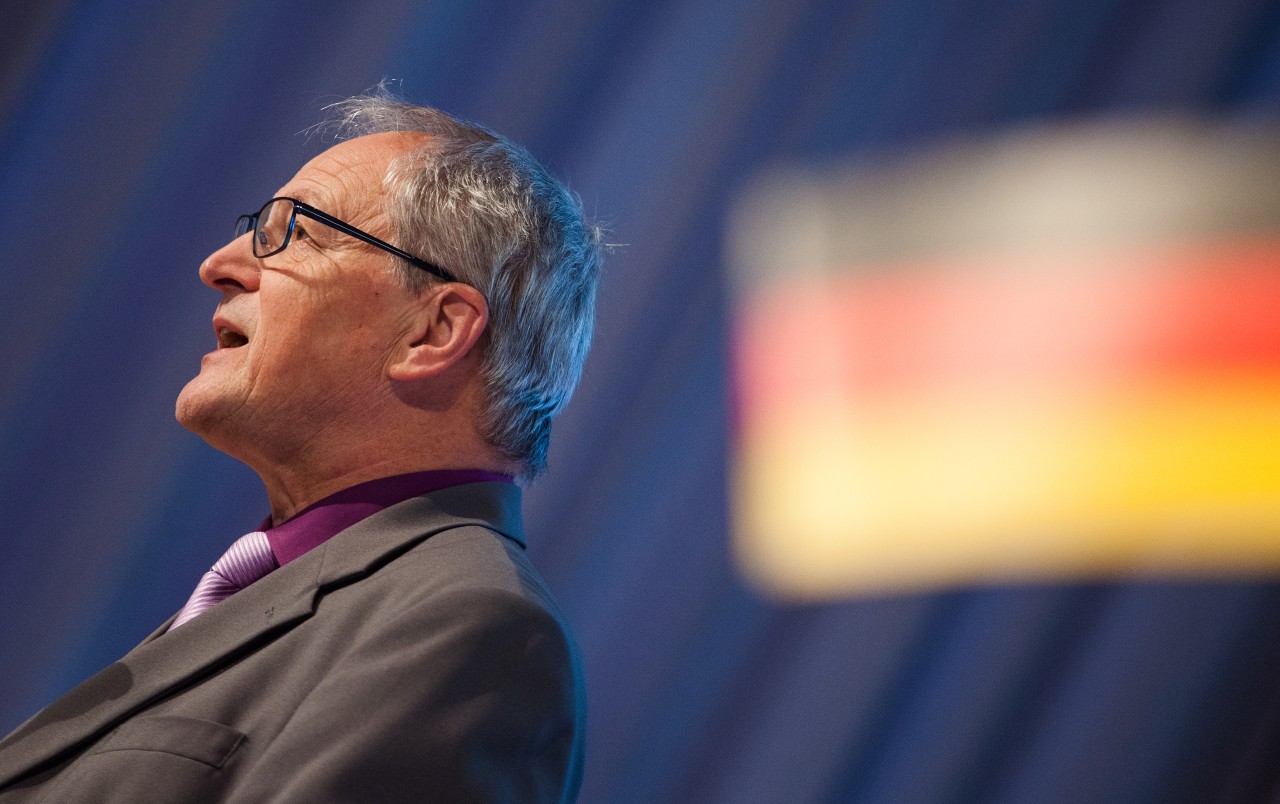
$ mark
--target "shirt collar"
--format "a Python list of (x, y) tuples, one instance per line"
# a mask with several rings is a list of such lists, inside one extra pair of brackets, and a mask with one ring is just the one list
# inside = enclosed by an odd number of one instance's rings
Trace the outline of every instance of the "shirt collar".
[(269, 516), (260, 528), (265, 531), (274, 556), (280, 566), (299, 557), (343, 530), (380, 511), (405, 500), (448, 487), (479, 482), (514, 482), (510, 476), (484, 470), (465, 469), (421, 471), (368, 481), (335, 493), (310, 506), (278, 526), (272, 528)]

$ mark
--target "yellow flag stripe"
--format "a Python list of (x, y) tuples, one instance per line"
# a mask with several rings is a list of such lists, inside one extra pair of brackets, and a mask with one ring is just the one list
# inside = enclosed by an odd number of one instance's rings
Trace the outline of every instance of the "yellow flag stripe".
[(1176, 379), (1157, 384), (995, 396), (992, 392), (879, 400), (874, 404), (810, 396), (796, 399), (791, 410), (753, 421), (740, 437), (735, 494), (739, 555), (746, 570), (767, 587), (800, 597), (955, 584), (986, 580), (1092, 576), (1147, 570), (1183, 572), (1280, 571), (1280, 375)]

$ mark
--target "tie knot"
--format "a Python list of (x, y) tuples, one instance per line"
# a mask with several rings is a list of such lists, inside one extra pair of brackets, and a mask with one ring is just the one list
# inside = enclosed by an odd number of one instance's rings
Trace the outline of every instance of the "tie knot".
[(194, 618), (236, 592), (250, 585), (278, 567), (265, 532), (255, 531), (237, 539), (200, 580), (188, 601), (170, 626), (171, 630)]
[(211, 571), (220, 575), (239, 589), (243, 589), (278, 567), (265, 532), (257, 531), (245, 535), (236, 540), (213, 566)]

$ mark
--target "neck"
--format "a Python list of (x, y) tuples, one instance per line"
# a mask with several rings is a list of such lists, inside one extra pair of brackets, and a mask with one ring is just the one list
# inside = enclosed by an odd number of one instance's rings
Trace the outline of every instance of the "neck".
[(331, 495), (368, 481), (415, 472), (438, 470), (480, 470), (515, 476), (520, 470), (509, 461), (499, 460), (488, 452), (473, 451), (466, 454), (460, 453), (451, 458), (440, 457), (433, 459), (419, 455), (413, 460), (391, 460), (386, 458), (362, 461), (354, 457), (348, 462), (333, 465), (322, 471), (300, 472), (291, 466), (264, 470), (255, 468), (265, 487), (270, 505), (273, 524), (277, 525), (291, 518), (301, 511)]
[(262, 480), (270, 502), (273, 523), (278, 524), (328, 496), (364, 482), (412, 472), (451, 469), (477, 469), (518, 477), (523, 467), (488, 444), (476, 431), (476, 394), (453, 389), (447, 399), (416, 398), (399, 393), (372, 397), (355, 415), (277, 419), (261, 427), (240, 419), (238, 427), (222, 427), (200, 433), (210, 444), (248, 465)]
[(242, 450), (223, 449), (251, 467), (263, 482), (271, 507), (273, 523), (278, 524), (328, 496), (366, 481), (419, 471), (455, 469), (475, 469), (516, 476), (522, 471), (520, 465), (498, 452), (477, 435), (469, 420), (460, 423), (438, 420), (431, 422), (379, 422), (376, 430), (345, 434), (332, 427), (292, 444), (258, 442)]

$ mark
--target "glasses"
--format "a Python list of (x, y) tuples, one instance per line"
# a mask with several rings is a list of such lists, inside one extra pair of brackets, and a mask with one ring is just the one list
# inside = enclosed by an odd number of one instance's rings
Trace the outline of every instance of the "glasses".
[(411, 255), (368, 233), (299, 200), (287, 197), (276, 197), (267, 201), (257, 213), (242, 215), (236, 220), (235, 231), (236, 238), (252, 230), (253, 253), (257, 258), (264, 258), (279, 253), (288, 246), (295, 228), (296, 218), (300, 214), (392, 254), (448, 282), (459, 281), (452, 273), (445, 269)]

